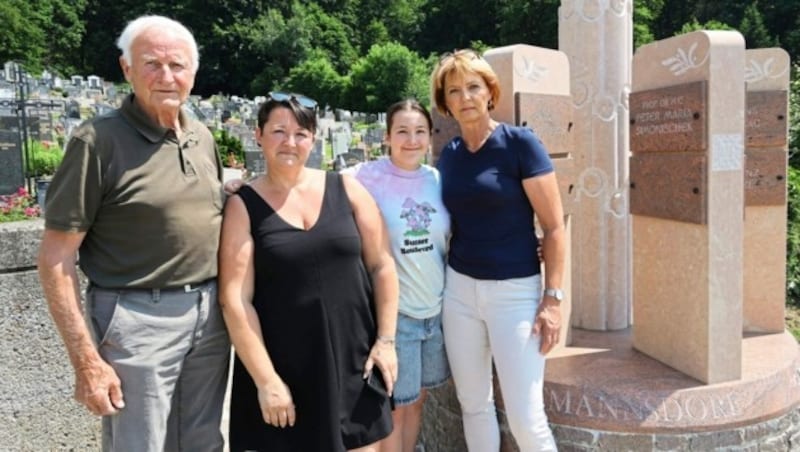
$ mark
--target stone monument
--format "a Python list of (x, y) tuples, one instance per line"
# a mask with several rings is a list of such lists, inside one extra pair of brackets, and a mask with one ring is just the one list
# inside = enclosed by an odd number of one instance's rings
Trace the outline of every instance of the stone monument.
[(631, 235), (628, 211), (628, 121), (627, 98), (631, 76), (632, 22), (633, 0), (614, 0), (599, 2), (562, 0), (559, 10), (559, 49), (569, 57), (571, 91), (574, 108), (574, 158), (576, 179), (574, 190), (575, 201), (572, 225), (572, 326), (594, 330), (617, 330), (629, 327), (631, 318)]
[[(569, 54), (574, 144), (567, 156), (573, 159), (575, 179), (566, 199), (572, 230), (572, 341), (548, 355), (544, 390), (546, 410), (560, 450), (800, 450), (800, 348), (783, 326), (785, 270), (787, 58), (779, 49), (744, 50), (744, 40), (738, 32), (696, 32), (642, 46), (624, 71), (631, 45), (621, 28), (604, 35), (616, 21), (630, 21), (631, 1), (597, 3), (563, 1), (561, 26), (585, 29), (561, 31), (563, 51), (568, 37), (583, 36), (582, 49)], [(464, 446), (454, 389), (448, 386), (431, 392), (423, 425), (423, 440), (427, 451), (463, 451)], [(510, 122), (549, 116), (526, 104), (531, 93), (516, 92), (513, 51), (503, 48), (492, 51), (506, 56), (490, 63), (503, 75), (503, 88), (515, 100), (511, 109), (501, 100), (495, 114)], [(434, 152), (458, 131), (452, 119), (434, 115)], [(498, 414), (503, 434), (503, 451), (516, 450), (503, 418), (502, 399), (498, 396)], [(599, 299), (579, 287), (594, 280)], [(604, 75), (596, 69), (619, 63)], [(539, 108), (556, 109), (537, 98)], [(582, 132), (597, 142), (581, 142)], [(532, 73), (542, 72), (529, 64)]]
[[(643, 46), (634, 54), (630, 117), (630, 210), (632, 222), (634, 328), (611, 333), (574, 329), (572, 344), (548, 357), (545, 386), (546, 408), (560, 447), (574, 450), (790, 450), (800, 446), (800, 382), (797, 378), (800, 360), (797, 343), (782, 327), (777, 334), (742, 335), (743, 287), (750, 276), (743, 274), (745, 248), (770, 246), (771, 240), (746, 243), (745, 113), (745, 54), (743, 37), (735, 32), (696, 32)], [(774, 100), (759, 120), (771, 120), (787, 109)], [(762, 260), (772, 268), (761, 270), (771, 274), (786, 271), (781, 259)], [(769, 165), (755, 165), (775, 181), (780, 171)], [(778, 222), (772, 226), (766, 234), (783, 232), (784, 215)]]
[(744, 194), (745, 198), (744, 249), (743, 326), (745, 332), (782, 333), (785, 327), (787, 203), (788, 97), (790, 69), (789, 55), (783, 50), (776, 48), (747, 50), (745, 54), (746, 62), (744, 78), (746, 87)]
[(716, 383), (738, 379), (741, 375), (742, 278), (743, 272), (742, 250), (744, 226), (744, 79), (744, 38), (737, 32), (696, 32), (642, 46), (635, 54), (631, 100), (631, 210), (633, 226), (634, 298), (633, 344), (635, 348), (705, 383)]

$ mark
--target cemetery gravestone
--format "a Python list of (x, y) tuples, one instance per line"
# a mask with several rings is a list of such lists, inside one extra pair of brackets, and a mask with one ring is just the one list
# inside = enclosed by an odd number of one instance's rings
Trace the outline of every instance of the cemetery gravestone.
[(742, 367), (742, 258), (744, 203), (743, 175), (744, 149), (744, 71), (730, 68), (744, 68), (744, 38), (736, 31), (700, 31), (642, 46), (634, 53), (632, 93), (630, 97), (631, 121), (631, 213), (633, 217), (634, 299), (633, 345), (638, 350), (705, 383), (715, 383), (740, 379)]
[(743, 327), (745, 332), (757, 332), (782, 333), (785, 327), (787, 204), (788, 98), (790, 70), (789, 55), (781, 48), (747, 50), (745, 71), (746, 93), (745, 137), (745, 222), (743, 258), (744, 269)]
[(306, 165), (310, 168), (321, 169), (323, 165), (323, 151), (324, 143), (322, 139), (318, 137), (315, 141), (311, 152), (308, 158)]
[(3, 124), (4, 121), (0, 121), (0, 195), (10, 194), (16, 192), (19, 187), (23, 187), (25, 182), (23, 176), (24, 172), (18, 130), (8, 130)]

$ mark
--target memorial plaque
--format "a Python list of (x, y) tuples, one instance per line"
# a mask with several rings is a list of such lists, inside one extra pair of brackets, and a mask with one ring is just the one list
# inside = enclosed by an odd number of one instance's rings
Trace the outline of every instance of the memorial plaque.
[(0, 194), (8, 194), (16, 192), (18, 188), (24, 186), (24, 180), (19, 135), (16, 131), (0, 130)]
[(707, 80), (631, 93), (629, 98), (630, 114), (630, 145), (632, 153), (647, 152), (704, 152), (708, 147), (707, 116)]
[(744, 180), (745, 206), (766, 205), (785, 205), (787, 201), (787, 152), (783, 149), (750, 149), (745, 152), (746, 157), (745, 162)]
[(774, 91), (747, 91), (746, 97), (745, 135), (747, 147), (782, 147), (787, 145), (788, 123), (787, 113), (788, 93), (784, 89)]
[(515, 93), (515, 116), (517, 125), (530, 127), (542, 141), (550, 155), (566, 155), (574, 150), (574, 138), (571, 132), (573, 127), (572, 117), (573, 107), (571, 97), (563, 95), (549, 95), (533, 93)]
[(659, 153), (661, 154), (643, 154), (633, 155), (630, 160), (630, 214), (647, 216), (698, 224), (707, 224), (708, 191), (707, 186), (707, 156), (699, 154)]

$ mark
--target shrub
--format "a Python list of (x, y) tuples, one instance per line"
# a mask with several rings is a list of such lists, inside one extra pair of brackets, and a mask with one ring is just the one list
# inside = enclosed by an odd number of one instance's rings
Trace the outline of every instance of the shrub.
[(31, 163), (28, 169), (30, 172), (29, 176), (46, 176), (54, 174), (56, 170), (63, 160), (63, 151), (57, 146), (50, 143), (31, 140), (29, 143), (29, 153), (31, 157)]
[(800, 168), (788, 167), (788, 194), (787, 237), (787, 302), (795, 306), (800, 308)]
[(212, 132), (217, 146), (217, 151), (224, 167), (243, 168), (245, 159), (244, 148), (240, 140), (236, 137), (231, 135), (223, 129), (219, 129)]

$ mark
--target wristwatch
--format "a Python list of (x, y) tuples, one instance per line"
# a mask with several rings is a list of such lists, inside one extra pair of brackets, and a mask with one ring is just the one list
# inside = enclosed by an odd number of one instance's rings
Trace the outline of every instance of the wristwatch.
[(544, 290), (544, 295), (552, 297), (556, 299), (556, 301), (561, 302), (564, 298), (564, 294), (562, 290), (558, 288), (548, 288)]

